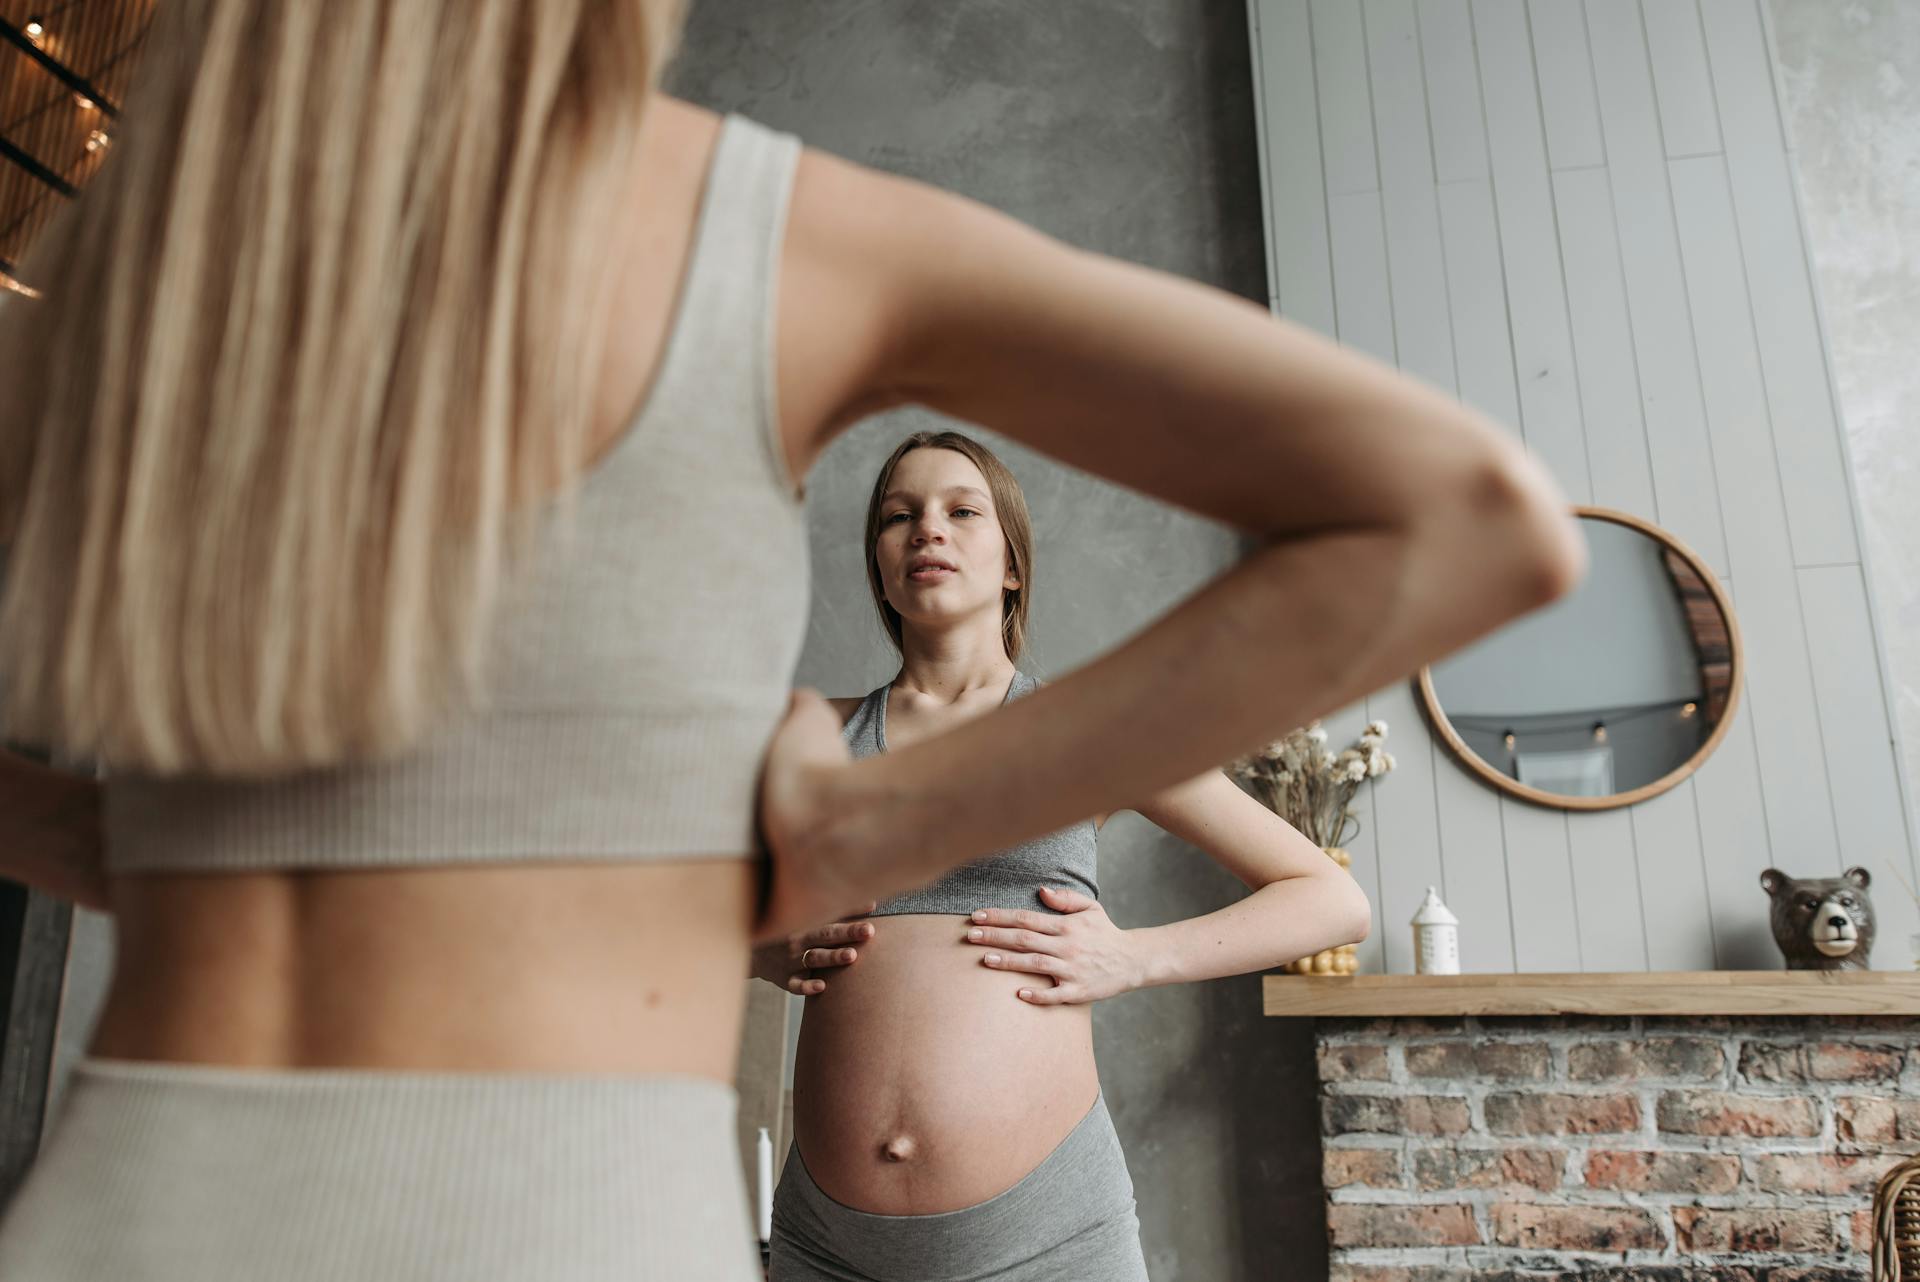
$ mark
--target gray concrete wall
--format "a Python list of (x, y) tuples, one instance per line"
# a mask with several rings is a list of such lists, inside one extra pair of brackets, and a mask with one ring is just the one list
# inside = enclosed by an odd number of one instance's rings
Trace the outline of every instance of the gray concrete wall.
[[(1118, 3), (934, 3), (770, 5), (742, 0), (697, 0), (669, 87), (685, 98), (795, 132), (812, 146), (971, 195), (1064, 240), (1262, 299), (1265, 278), (1246, 14), (1241, 4), (1159, 0)], [(1325, 1259), (1311, 1060), (1299, 1028), (1261, 1017), (1255, 977), (1127, 995), (1094, 1011), (1100, 1075), (1133, 1172), (1150, 1271), (1155, 1281), (1305, 1278)], [(981, 431), (1019, 476), (1033, 510), (1037, 543), (1029, 672), (1054, 679), (1120, 642), (1238, 558), (1235, 533), (1126, 492)], [(863, 693), (891, 678), (898, 666), (876, 620), (862, 573), (860, 538), (866, 494), (878, 465), (903, 433), (937, 422), (912, 410), (863, 423), (833, 444), (808, 483), (815, 584), (809, 639), (796, 679), (836, 695)], [(1241, 894), (1240, 885), (1197, 852), (1129, 813), (1108, 824), (1100, 840), (1103, 901), (1122, 925), (1145, 925), (1210, 911)]]

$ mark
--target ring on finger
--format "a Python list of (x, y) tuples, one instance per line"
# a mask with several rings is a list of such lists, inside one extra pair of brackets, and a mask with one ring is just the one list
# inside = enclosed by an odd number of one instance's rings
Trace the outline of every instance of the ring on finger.
[(810, 955), (813, 950), (810, 946), (801, 953), (799, 961), (802, 968), (811, 968)]

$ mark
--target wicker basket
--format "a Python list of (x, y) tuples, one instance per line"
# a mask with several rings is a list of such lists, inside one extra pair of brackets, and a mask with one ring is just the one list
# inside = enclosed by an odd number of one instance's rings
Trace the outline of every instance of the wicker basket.
[(1888, 1171), (1878, 1184), (1873, 1203), (1872, 1279), (1876, 1282), (1920, 1282), (1920, 1156), (1905, 1159)]

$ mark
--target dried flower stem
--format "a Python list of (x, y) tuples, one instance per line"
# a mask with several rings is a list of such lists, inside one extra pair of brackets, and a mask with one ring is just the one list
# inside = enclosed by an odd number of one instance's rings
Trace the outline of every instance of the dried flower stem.
[(1322, 847), (1340, 846), (1359, 832), (1359, 820), (1351, 805), (1362, 783), (1394, 769), (1394, 758), (1383, 747), (1389, 729), (1384, 721), (1369, 722), (1357, 745), (1335, 754), (1326, 747), (1326, 734), (1317, 721), (1234, 763), (1235, 776), (1247, 781), (1259, 800)]

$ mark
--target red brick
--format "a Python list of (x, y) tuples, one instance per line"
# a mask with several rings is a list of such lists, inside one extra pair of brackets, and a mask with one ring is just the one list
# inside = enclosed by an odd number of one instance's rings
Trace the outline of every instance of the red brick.
[(1590, 1034), (1625, 1033), (1632, 1029), (1632, 1017), (1563, 1013), (1550, 1015), (1510, 1015), (1477, 1017), (1478, 1026), (1485, 1031), (1515, 1031), (1530, 1035), (1548, 1031), (1572, 1031)]
[(1428, 1035), (1459, 1035), (1469, 1032), (1467, 1016), (1403, 1016), (1393, 1019), (1393, 1031), (1397, 1036), (1406, 1037)]
[(1894, 1047), (1865, 1047), (1844, 1043), (1813, 1043), (1806, 1047), (1810, 1077), (1815, 1082), (1848, 1082), (1891, 1081), (1899, 1076), (1905, 1063), (1905, 1051)]
[(1340, 1202), (1329, 1205), (1329, 1240), (1334, 1247), (1437, 1247), (1476, 1245), (1482, 1242), (1470, 1206), (1463, 1204), (1400, 1204), (1390, 1205)]
[(1588, 1152), (1584, 1176), (1588, 1187), (1640, 1192), (1660, 1192), (1720, 1194), (1732, 1192), (1740, 1178), (1740, 1161), (1738, 1155), (1672, 1152), (1594, 1150)]
[(1745, 1022), (1724, 1016), (1647, 1016), (1642, 1019), (1642, 1029), (1649, 1034), (1671, 1030), (1678, 1033), (1695, 1035), (1705, 1032), (1727, 1032), (1733, 1030), (1736, 1024), (1745, 1027)]
[(1323, 1040), (1334, 1036), (1372, 1038), (1380, 1037), (1401, 1038), (1428, 1035), (1459, 1035), (1466, 1031), (1466, 1018), (1461, 1016), (1421, 1017), (1328, 1017), (1315, 1017), (1314, 1028), (1317, 1037)]
[(1720, 1079), (1727, 1061), (1721, 1045), (1700, 1038), (1653, 1038), (1642, 1041), (1613, 1040), (1578, 1044), (1569, 1048), (1568, 1067), (1569, 1079), (1576, 1081), (1667, 1079)]
[(1826, 1196), (1871, 1196), (1881, 1176), (1901, 1159), (1900, 1155), (1768, 1154), (1748, 1155), (1749, 1180), (1761, 1191)]
[(1394, 1020), (1382, 1017), (1322, 1017), (1314, 1017), (1314, 1030), (1317, 1040), (1323, 1041), (1332, 1036), (1356, 1035), (1373, 1037), (1394, 1035)]
[(1317, 1049), (1320, 1081), (1362, 1080), (1385, 1081), (1390, 1077), (1386, 1046), (1370, 1044), (1323, 1044)]
[(1406, 1052), (1407, 1068), (1411, 1076), (1449, 1079), (1544, 1080), (1550, 1075), (1550, 1052), (1544, 1043), (1453, 1042), (1409, 1046)]
[(1358, 1149), (1328, 1148), (1323, 1153), (1323, 1184), (1328, 1190), (1356, 1184), (1380, 1188), (1397, 1188), (1403, 1185), (1400, 1152), (1396, 1149), (1364, 1148)]
[(1342, 1260), (1334, 1260), (1329, 1265), (1329, 1282), (1489, 1282), (1483, 1272), (1446, 1265), (1415, 1265), (1357, 1264)]
[[(1910, 1015), (1829, 1015), (1822, 1018), (1824, 1030), (1842, 1035), (1855, 1034), (1862, 1032), (1888, 1032), (1912, 1035), (1916, 1032), (1915, 1018)], [(1804, 1026), (1805, 1021), (1796, 1021)]]
[(1469, 1149), (1450, 1146), (1415, 1150), (1412, 1154), (1414, 1188), (1425, 1191), (1526, 1187), (1546, 1192), (1562, 1185), (1565, 1158), (1562, 1150), (1518, 1147), (1494, 1149)]
[(1397, 1266), (1357, 1265), (1343, 1262), (1333, 1262), (1329, 1268), (1329, 1282), (1411, 1282), (1410, 1272), (1406, 1267)]
[(1638, 1099), (1627, 1095), (1584, 1095), (1518, 1092), (1488, 1094), (1485, 1103), (1485, 1118), (1489, 1130), (1497, 1135), (1540, 1134), (1585, 1134), (1630, 1132), (1638, 1129), (1642, 1119)]
[(1548, 1205), (1536, 1203), (1496, 1203), (1492, 1208), (1493, 1240), (1498, 1245), (1524, 1249), (1578, 1251), (1626, 1251), (1632, 1249), (1658, 1249), (1665, 1246), (1664, 1236), (1650, 1213), (1640, 1208)]
[(1891, 1081), (1899, 1076), (1904, 1062), (1904, 1051), (1889, 1046), (1868, 1047), (1832, 1042), (1803, 1044), (1749, 1041), (1742, 1048), (1739, 1067), (1742, 1077), (1755, 1082), (1798, 1084), (1814, 1082), (1841, 1082), (1850, 1083)]
[(1837, 1095), (1833, 1102), (1837, 1139), (1841, 1144), (1857, 1146), (1909, 1145), (1920, 1141), (1920, 1099), (1900, 1099), (1868, 1095)]
[(1765, 1137), (1818, 1135), (1821, 1120), (1813, 1101), (1798, 1097), (1762, 1096), (1710, 1091), (1670, 1091), (1662, 1093), (1657, 1108), (1657, 1126), (1662, 1132), (1693, 1135)]
[(1469, 1124), (1468, 1102), (1463, 1096), (1382, 1095), (1329, 1095), (1322, 1098), (1322, 1134), (1333, 1136), (1355, 1133), (1445, 1136), (1465, 1134)]
[(1853, 1211), (1849, 1218), (1849, 1236), (1852, 1249), (1856, 1252), (1870, 1254), (1873, 1249), (1874, 1236), (1872, 1207)]
[(1672, 1209), (1679, 1249), (1706, 1254), (1785, 1252), (1800, 1254), (1834, 1254), (1847, 1250), (1829, 1211), (1780, 1207), (1736, 1209), (1717, 1209), (1678, 1205)]
[(1468, 1102), (1464, 1097), (1446, 1096), (1407, 1096), (1405, 1132), (1410, 1135), (1453, 1136), (1464, 1134), (1470, 1129), (1470, 1115)]

